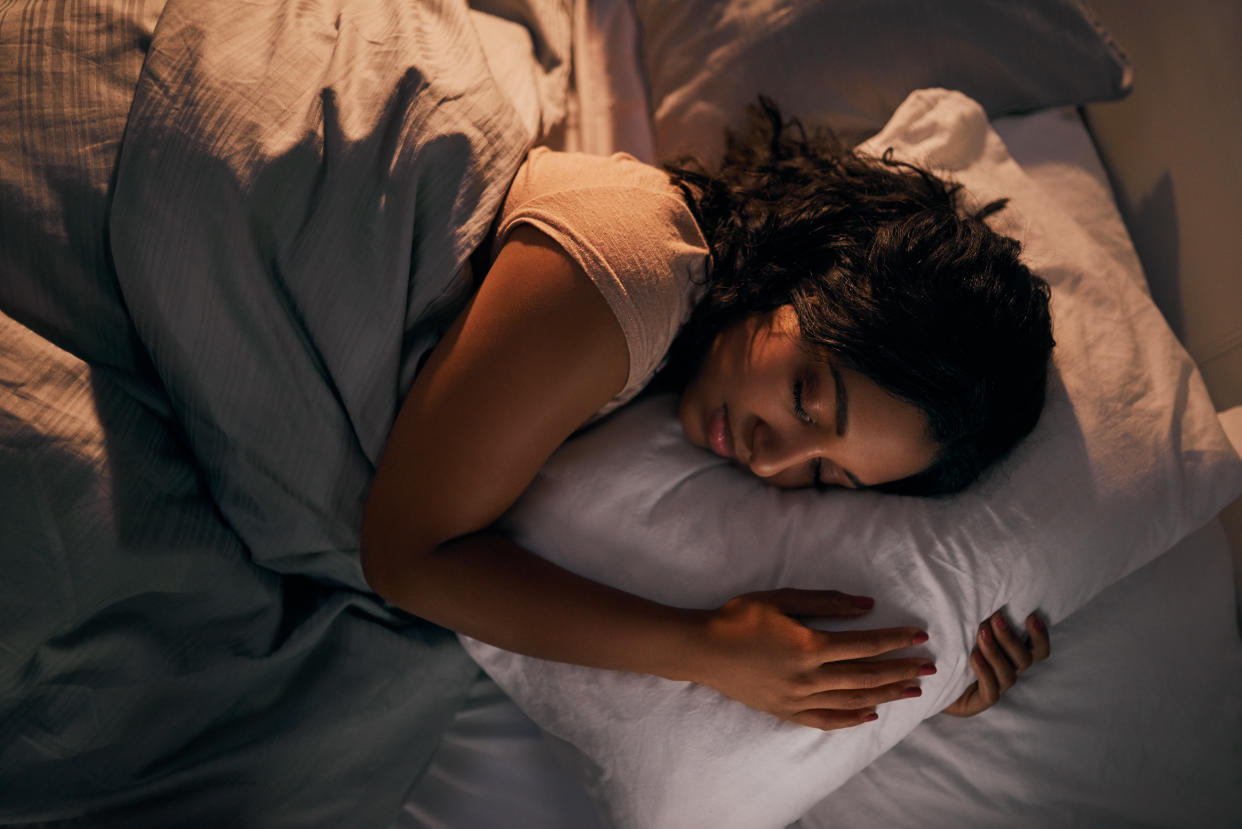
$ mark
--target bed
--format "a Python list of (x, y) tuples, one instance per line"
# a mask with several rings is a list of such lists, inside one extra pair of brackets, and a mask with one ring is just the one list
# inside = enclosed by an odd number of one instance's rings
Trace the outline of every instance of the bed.
[[(694, 827), (963, 825), (1232, 826), (1242, 823), (1242, 664), (1229, 543), (1215, 514), (1242, 490), (1236, 411), (1218, 418), (1196, 369), (1159, 317), (1078, 105), (1126, 94), (1130, 65), (1076, 3), (955, 3), (961, 14), (931, 16), (909, 3), (532, 2), (219, 5), (104, 1), (12, 4), (0, 10), (6, 132), (0, 150), (2, 452), (5, 643), (0, 689), (0, 821), (11, 824), (119, 826)], [(864, 730), (826, 735), (767, 722), (700, 688), (529, 661), (422, 626), (370, 597), (356, 564), (356, 511), (397, 400), (471, 275), (467, 264), (521, 155), (534, 143), (595, 153), (623, 150), (652, 161), (691, 151), (708, 157), (757, 91), (812, 122), (933, 157), (972, 187), (1015, 196), (1008, 221), (1061, 293), (1060, 347), (1094, 359), (1060, 362), (1046, 421), (1018, 458), (956, 506), (925, 507), (759, 493), (670, 433), (668, 400), (649, 397), (567, 444), (505, 524), (551, 559), (668, 601), (709, 604), (740, 586), (858, 586), (880, 599), (877, 625), (911, 614), (931, 630), (939, 673), (922, 700)], [(1053, 621), (1054, 655), (986, 714), (965, 722), (932, 715), (969, 681), (963, 659), (974, 624), (1004, 603), (1016, 618), (1037, 607)], [(870, 551), (863, 563), (824, 549), (828, 532), (838, 547)], [(308, 145), (297, 116), (308, 111), (318, 128)]]

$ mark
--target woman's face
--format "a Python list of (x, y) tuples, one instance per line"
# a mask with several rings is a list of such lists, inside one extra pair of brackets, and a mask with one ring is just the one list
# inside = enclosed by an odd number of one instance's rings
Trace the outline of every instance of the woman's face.
[(779, 487), (834, 485), (857, 488), (900, 480), (927, 469), (934, 461), (939, 447), (929, 435), (926, 417), (919, 409), (894, 397), (864, 375), (816, 358), (802, 346), (799, 326), (793, 308), (787, 305), (767, 314), (754, 315), (717, 335), (697, 375), (684, 392), (679, 413), (684, 432), (691, 443), (734, 461), (766, 482)]

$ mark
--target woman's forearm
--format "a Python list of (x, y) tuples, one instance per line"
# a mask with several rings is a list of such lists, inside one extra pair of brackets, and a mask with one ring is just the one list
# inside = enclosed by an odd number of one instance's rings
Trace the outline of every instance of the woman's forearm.
[(386, 600), (420, 617), (501, 648), (530, 656), (600, 668), (645, 673), (680, 680), (695, 680), (693, 663), (706, 612), (668, 607), (586, 579), (542, 559), (498, 533), (485, 532), (453, 540), (382, 577), (377, 586)]
[(854, 726), (872, 719), (876, 705), (917, 694), (918, 678), (933, 670), (923, 658), (868, 659), (926, 641), (926, 633), (911, 627), (834, 633), (808, 628), (795, 617), (831, 615), (854, 617), (867, 611), (855, 598), (835, 591), (772, 590), (737, 596), (711, 612), (673, 608), (586, 580), (544, 560), (499, 535), (488, 533), (462, 537), (408, 560), (393, 556), (396, 547), (366, 547), (367, 578), (383, 597), (417, 615), (505, 649), (550, 660), (699, 682), (757, 709), (794, 722), (825, 729)]

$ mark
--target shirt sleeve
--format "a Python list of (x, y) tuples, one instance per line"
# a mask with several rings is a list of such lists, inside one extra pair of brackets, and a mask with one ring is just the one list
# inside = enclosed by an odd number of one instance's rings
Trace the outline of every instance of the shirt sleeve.
[[(585, 172), (538, 168), (521, 174), (511, 190), (518, 204), (507, 204), (497, 233), (501, 241), (519, 224), (528, 223), (551, 237), (581, 266), (603, 296), (620, 324), (629, 352), (629, 373), (624, 389), (596, 415), (600, 417), (635, 396), (655, 374), (690, 311), (703, 280), (707, 251), (704, 238), (679, 192), (660, 171), (636, 161), (582, 156)], [(634, 169), (616, 168), (629, 163)]]

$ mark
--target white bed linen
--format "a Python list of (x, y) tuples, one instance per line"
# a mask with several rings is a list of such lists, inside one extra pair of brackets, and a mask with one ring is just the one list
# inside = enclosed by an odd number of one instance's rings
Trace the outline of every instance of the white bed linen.
[[(1242, 805), (1228, 790), (1242, 764), (1236, 716), (1231, 733), (1227, 697), (1238, 685), (1242, 648), (1230, 624), (1232, 597), (1219, 595), (1230, 582), (1227, 546), (1215, 521), (1163, 557), (1115, 585), (1053, 631), (1055, 657), (1028, 678), (995, 710), (967, 722), (934, 717), (805, 818), (806, 829), (836, 825), (885, 826), (885, 820), (867, 818), (874, 805), (885, 800), (889, 812), (906, 813), (911, 825), (929, 825), (929, 806), (936, 807), (936, 825), (1041, 824), (1021, 819), (1022, 812), (1067, 825), (1130, 825), (1142, 823), (1155, 804), (1198, 800), (1205, 807), (1183, 813), (1224, 824), (1242, 821)], [(492, 722), (504, 723), (504, 742), (490, 740), (478, 702), (461, 712), (430, 772), (415, 789), (397, 827), (595, 826), (576, 793), (565, 801), (566, 811), (549, 821), (545, 804), (525, 803), (526, 793), (560, 791), (572, 752), (560, 751), (561, 765), (551, 763), (548, 740), (517, 708), (476, 687), (473, 699), (484, 700)], [(996, 127), (1023, 168), (1070, 216), (1085, 225), (1119, 263), (1130, 265), (1135, 257), (1090, 139), (1074, 109), (999, 120)], [(523, 773), (493, 777), (473, 766), (498, 750)], [(1195, 773), (1173, 775), (1163, 758), (1175, 758)], [(1045, 802), (1037, 805), (1022, 800), (1028, 782)], [(1014, 756), (1014, 736), (1038, 734)], [(905, 799), (898, 781), (924, 781)], [(1194, 825), (1166, 810), (1169, 826)], [(1152, 720), (1152, 714), (1176, 707), (1179, 716)], [(934, 771), (941, 753), (953, 763), (943, 772)], [(457, 738), (461, 728), (469, 728), (469, 744)], [(1101, 663), (1111, 666), (1105, 677), (1096, 669)], [(436, 772), (451, 763), (452, 777)]]
[(833, 629), (900, 624), (925, 625), (932, 639), (911, 655), (932, 656), (941, 672), (923, 682), (924, 696), (890, 707), (869, 727), (823, 734), (776, 721), (694, 684), (528, 659), (463, 639), (468, 650), (541, 726), (575, 745), (599, 767), (594, 784), (619, 825), (756, 829), (793, 820), (955, 698), (972, 679), (965, 661), (979, 621), (1004, 605), (1014, 620), (1039, 607), (1054, 624), (1212, 518), (1242, 487), (1242, 464), (1224, 437), (1197, 372), (1148, 298), (1124, 277), (1091, 232), (1073, 221), (1013, 162), (976, 103), (959, 93), (926, 89), (912, 94), (869, 146), (940, 168), (965, 184), (972, 199), (1011, 198), (996, 225), (1023, 243), (1027, 262), (1052, 283), (1055, 334), (1058, 340), (1045, 413), (1029, 439), (969, 491), (946, 501), (894, 497), (865, 492), (776, 492), (683, 441), (671, 397), (645, 399), (562, 447), (504, 520), (516, 540), (580, 574), (665, 603), (711, 608), (744, 591), (780, 587), (833, 587), (875, 595), (877, 608), (864, 619), (832, 622)]
[[(1023, 679), (996, 708), (970, 720), (934, 717), (815, 808), (797, 824), (803, 829), (951, 826), (1074, 827), (1235, 827), (1242, 824), (1242, 709), (1235, 699), (1242, 684), (1242, 648), (1232, 624), (1229, 547), (1218, 522), (1213, 522), (1163, 556), (1107, 590), (1053, 631), (1053, 657)], [(593, 829), (606, 826), (573, 780), (578, 772), (565, 764), (573, 755), (550, 748), (548, 739), (489, 678), (480, 679), (391, 829)]]
[(1143, 569), (1107, 591), (1054, 631), (1052, 659), (1020, 682), (997, 708), (969, 721), (940, 716), (925, 723), (897, 747), (832, 794), (801, 821), (802, 829), (827, 829), (839, 826), (909, 829), (928, 826), (1105, 829), (1142, 826), (1228, 829), (1242, 826), (1242, 649), (1233, 622), (1228, 541), (1216, 520)]
[(565, 133), (554, 148), (603, 155), (626, 151), (645, 163), (655, 163), (654, 140), (646, 82), (641, 66), (641, 35), (629, 0), (575, 0), (573, 40), (574, 82), (570, 94), (570, 115)]

